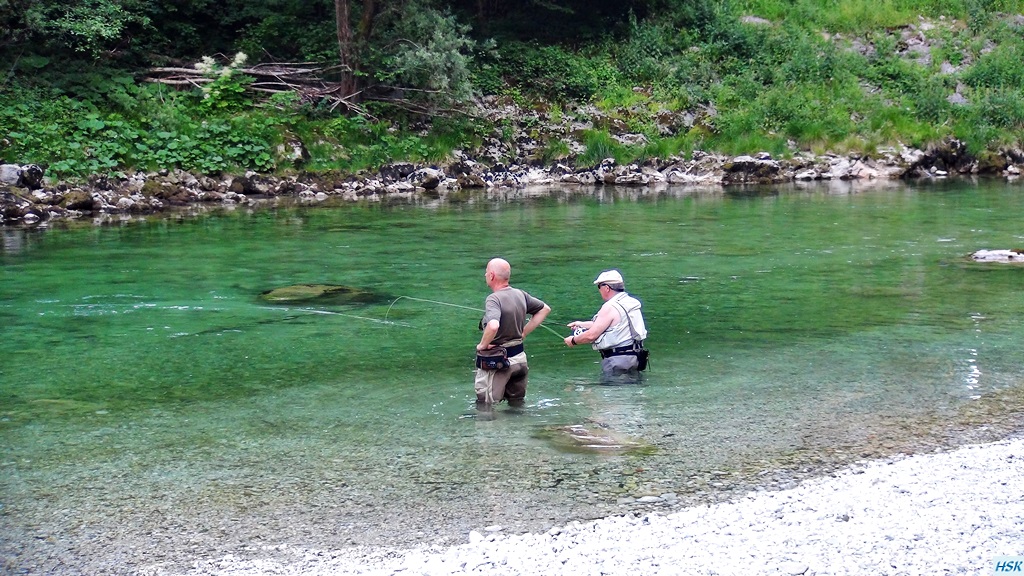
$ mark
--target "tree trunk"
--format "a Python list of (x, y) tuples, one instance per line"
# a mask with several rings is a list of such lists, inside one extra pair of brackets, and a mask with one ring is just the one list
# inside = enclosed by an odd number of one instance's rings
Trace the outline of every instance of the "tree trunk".
[(369, 41), (377, 11), (377, 4), (376, 0), (365, 0), (363, 4), (363, 11), (359, 28), (359, 41), (363, 46)]
[(349, 15), (349, 5), (348, 0), (335, 0), (336, 29), (339, 48), (339, 59), (342, 66), (341, 90), (343, 98), (348, 98), (355, 95), (357, 91), (356, 76), (357, 64), (355, 50), (352, 40), (352, 33)]

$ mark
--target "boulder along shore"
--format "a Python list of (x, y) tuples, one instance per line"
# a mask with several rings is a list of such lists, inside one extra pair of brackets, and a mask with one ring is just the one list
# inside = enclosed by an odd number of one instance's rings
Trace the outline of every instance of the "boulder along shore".
[[(813, 155), (801, 153), (781, 160), (766, 153), (736, 156), (694, 152), (689, 159), (675, 157), (622, 165), (609, 158), (594, 166), (579, 167), (561, 163), (538, 167), (525, 145), (513, 150), (495, 140), (474, 156), (461, 152), (454, 153), (451, 162), (427, 166), (403, 162), (386, 165), (376, 172), (354, 174), (297, 172), (285, 176), (248, 173), (235, 175), (201, 175), (179, 170), (135, 173), (121, 177), (95, 176), (82, 183), (54, 182), (46, 177), (44, 168), (34, 164), (0, 164), (0, 226), (35, 226), (50, 222), (91, 218), (99, 224), (111, 218), (156, 214), (196, 206), (254, 206), (286, 198), (312, 204), (330, 201), (381, 201), (394, 199), (441, 198), (460, 193), (519, 190), (542, 186), (585, 187), (613, 186), (655, 190), (670, 187), (720, 188), (746, 184), (770, 185), (830, 181), (873, 185), (910, 180), (929, 180), (977, 175), (1017, 180), (1024, 169), (1024, 152), (1010, 150), (974, 157), (960, 141), (951, 140), (925, 150), (905, 147), (883, 149), (873, 155)], [(518, 162), (505, 164), (496, 158), (516, 157)]]

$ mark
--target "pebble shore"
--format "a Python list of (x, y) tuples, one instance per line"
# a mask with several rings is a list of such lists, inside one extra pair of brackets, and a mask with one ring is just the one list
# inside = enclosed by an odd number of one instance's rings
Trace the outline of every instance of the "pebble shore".
[[(1024, 436), (992, 443), (966, 446), (955, 450), (858, 463), (830, 476), (811, 480), (789, 490), (754, 492), (731, 502), (690, 507), (673, 513), (619, 516), (588, 522), (576, 522), (537, 534), (507, 535), (499, 525), (469, 532), (466, 544), (448, 547), (423, 547), (405, 550), (367, 547), (333, 551), (314, 550), (291, 546), (275, 546), (260, 560), (227, 557), (199, 561), (182, 576), (265, 576), (415, 575), (434, 576), (464, 574), (517, 575), (827, 575), (994, 574), (997, 558), (1024, 556)], [(145, 574), (164, 576), (171, 574), (155, 567)]]

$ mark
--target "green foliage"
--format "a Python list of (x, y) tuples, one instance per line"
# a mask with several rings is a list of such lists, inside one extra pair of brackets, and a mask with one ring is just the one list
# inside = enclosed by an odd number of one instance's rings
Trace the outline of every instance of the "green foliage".
[(585, 148), (585, 152), (578, 157), (576, 162), (578, 166), (595, 166), (603, 160), (608, 158), (623, 159), (628, 158), (624, 147), (619, 143), (606, 131), (587, 131), (584, 136), (583, 141)]
[(1007, 133), (990, 124), (966, 122), (958, 122), (953, 135), (966, 144), (969, 153), (978, 154), (997, 148), (1001, 145), (1014, 142), (1009, 138)]
[(297, 130), (308, 141), (320, 140), (310, 147), (311, 159), (306, 168), (313, 171), (324, 170), (337, 170), (353, 172), (366, 169), (376, 169), (386, 164), (398, 161), (439, 162), (449, 158), (454, 150), (469, 149), (479, 144), (485, 127), (467, 118), (437, 119), (425, 135), (390, 122), (373, 122), (363, 117), (335, 117), (321, 124), (301, 123)]
[(216, 76), (213, 81), (203, 87), (203, 96), (199, 107), (209, 113), (238, 111), (252, 106), (252, 102), (247, 96), (246, 87), (254, 81), (252, 77), (236, 73), (229, 73)]
[(202, 99), (198, 107), (208, 113), (235, 112), (251, 107), (253, 103), (247, 96), (247, 87), (255, 80), (239, 71), (247, 59), (246, 53), (238, 52), (232, 62), (225, 66), (219, 65), (212, 57), (205, 57), (195, 67), (211, 80), (202, 86)]
[(666, 138), (656, 138), (644, 146), (638, 159), (655, 158), (665, 158), (688, 155), (701, 146), (703, 142), (699, 134), (694, 133), (684, 135)]
[(970, 29), (975, 33), (982, 31), (990, 25), (992, 18), (992, 9), (996, 3), (994, 0), (966, 0), (966, 10)]
[[(484, 60), (478, 64), (478, 68), (490, 66), (489, 70), (500, 69), (502, 83), (520, 89), (522, 93), (552, 101), (583, 100), (590, 98), (603, 86), (616, 84), (618, 73), (609, 55), (602, 51), (590, 56), (570, 51), (558, 46), (545, 46), (534, 43), (509, 42), (500, 46)], [(488, 82), (494, 83), (493, 72), (490, 76), (477, 74), (477, 87), (484, 88)]]
[(615, 48), (615, 62), (619, 73), (625, 78), (637, 83), (654, 83), (671, 74), (673, 69), (670, 56), (674, 56), (677, 51), (674, 49), (678, 39), (678, 35), (672, 26), (662, 23), (646, 22), (640, 23), (631, 14), (630, 23), (630, 33), (627, 41), (622, 43)]
[(545, 143), (540, 152), (540, 160), (545, 164), (549, 165), (570, 157), (571, 151), (568, 144), (564, 141), (560, 139), (554, 139)]
[(908, 95), (908, 100), (912, 105), (915, 116), (929, 123), (939, 125), (943, 124), (950, 118), (952, 106), (949, 102), (948, 98), (955, 88), (947, 85), (946, 79), (939, 77), (930, 77), (922, 80), (917, 90)]
[(146, 12), (149, 3), (144, 0), (71, 0), (63, 2), (45, 1), (28, 2), (19, 25), (23, 27), (20, 35), (24, 38), (32, 38), (41, 43), (50, 50), (55, 52), (70, 51), (96, 57), (103, 51), (121, 43), (127, 34), (148, 30), (152, 21)]
[(1011, 88), (987, 88), (970, 92), (967, 97), (971, 103), (958, 111), (959, 120), (958, 125), (988, 126), (997, 131), (1009, 131), (1020, 135), (1024, 129), (1024, 88), (1015, 87)]
[(159, 91), (130, 88), (137, 101), (133, 110), (142, 113), (159, 110), (160, 114), (129, 117), (117, 112), (103, 112), (88, 103), (38, 90), (14, 90), (10, 96), (0, 97), (0, 124), (10, 128), (6, 135), (11, 144), (4, 154), (24, 162), (38, 163), (47, 167), (49, 173), (59, 177), (85, 176), (91, 174), (107, 174), (132, 169), (182, 168), (207, 173), (236, 169), (272, 170), (275, 166), (273, 155), (273, 143), (277, 137), (276, 120), (262, 115), (240, 115), (202, 119), (185, 99), (161, 98)]
[(1015, 43), (1006, 43), (998, 45), (988, 53), (982, 55), (974, 65), (962, 75), (963, 81), (970, 86), (977, 88), (1003, 88), (1019, 86), (1024, 86), (1024, 42), (1019, 41)]
[(607, 111), (624, 108), (630, 108), (646, 106), (651, 99), (641, 91), (637, 91), (621, 85), (617, 85), (601, 91), (595, 98), (595, 104), (600, 110)]
[(468, 36), (469, 27), (461, 24), (452, 16), (418, 2), (412, 2), (400, 11), (392, 14), (394, 21), (385, 22), (384, 30), (369, 58), (376, 79), (386, 85), (411, 89), (410, 97), (415, 100), (446, 106), (467, 100), (472, 94), (469, 66), (469, 59), (476, 45)]
[(741, 11), (775, 21), (787, 20), (805, 26), (811, 29), (822, 28), (835, 32), (861, 32), (898, 26), (912, 21), (919, 15), (936, 18), (942, 16), (963, 18), (965, 10), (963, 2), (958, 0), (846, 0), (840, 3), (828, 2), (821, 0), (743, 0), (739, 5)]
[[(689, 153), (697, 148), (728, 153), (867, 150), (898, 142), (917, 146), (955, 135), (976, 151), (1023, 144), (1024, 119), (1024, 39), (1003, 14), (1024, 12), (1024, 0), (856, 0), (838, 3), (821, 0), (676, 0), (618, 3), (609, 0), (508, 3), (482, 21), (467, 17), (479, 4), (408, 0), (381, 6), (368, 43), (357, 46), (367, 86), (388, 85), (426, 110), (440, 110), (467, 101), (474, 90), (532, 110), (548, 108), (551, 122), (592, 102), (601, 112), (598, 128), (586, 134), (580, 164), (594, 164), (610, 156), (621, 162)], [(180, 167), (205, 172), (276, 168), (274, 151), (284, 132), (302, 137), (313, 155), (305, 169), (355, 171), (396, 161), (437, 162), (480, 143), (484, 134), (501, 133), (507, 140), (523, 128), (544, 144), (539, 154), (545, 162), (565, 158), (570, 150), (563, 137), (543, 134), (544, 123), (526, 126), (526, 118), (500, 120), (497, 126), (478, 121), (434, 119), (431, 124), (401, 108), (361, 102), (378, 121), (346, 116), (288, 93), (267, 98), (254, 92), (240, 62), (208, 65), (202, 90), (175, 90), (137, 83), (138, 63), (156, 53), (177, 57), (245, 51), (280, 60), (337, 59), (333, 2), (288, 0), (160, 3), (149, 0), (33, 0), (22, 11), (2, 16), (9, 29), (0, 31), (0, 55), (11, 62), (0, 96), (0, 120), (5, 158), (48, 165), (52, 174), (73, 176), (131, 170)], [(905, 52), (904, 32), (909, 24), (930, 40), (933, 63), (923, 64)], [(689, 133), (666, 137), (659, 132), (669, 111), (684, 113), (698, 123)], [(648, 136), (644, 146), (623, 146), (607, 132), (613, 127)], [(497, 42), (484, 40), (466, 25), (467, 21), (499, 33)], [(581, 28), (563, 36), (551, 33), (576, 22)], [(352, 25), (358, 24), (363, 3), (353, 3)], [(966, 104), (949, 104), (954, 91), (966, 98)], [(938, 68), (944, 61), (961, 68), (952, 72)], [(760, 16), (770, 22), (748, 22), (744, 16)], [(920, 15), (936, 27), (920, 26)]]
[(338, 51), (335, 22), (331, 4), (323, 2), (303, 2), (272, 0), (264, 2), (247, 4), (245, 11), (237, 15), (242, 31), (234, 46), (211, 46), (206, 49), (210, 52), (237, 49), (249, 54), (272, 54), (279, 59), (288, 58), (300, 61), (329, 62), (336, 60)]
[(851, 65), (850, 58), (840, 53), (835, 44), (818, 35), (810, 35), (796, 28), (788, 26), (783, 31), (772, 34), (766, 43), (772, 48), (771, 59), (763, 65), (774, 71), (774, 81), (781, 83), (819, 84), (832, 82), (843, 70)]
[[(602, 130), (590, 130), (585, 133), (583, 139), (585, 151), (575, 159), (576, 166), (592, 167), (609, 158), (614, 159), (618, 165), (644, 161), (651, 158), (667, 158), (691, 153), (704, 143), (702, 135), (696, 132), (684, 135), (666, 138), (656, 137), (641, 145), (625, 145), (616, 140), (609, 132)], [(552, 150), (567, 153), (568, 149), (559, 147), (557, 143), (550, 146)]]

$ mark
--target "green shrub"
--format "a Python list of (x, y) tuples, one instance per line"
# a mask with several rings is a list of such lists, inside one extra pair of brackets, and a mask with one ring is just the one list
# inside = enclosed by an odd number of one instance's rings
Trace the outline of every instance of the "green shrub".
[(664, 138), (656, 138), (642, 148), (640, 159), (653, 158), (666, 159), (675, 156), (686, 156), (690, 154), (702, 144), (702, 140), (697, 133)]
[(647, 84), (659, 82), (671, 71), (672, 61), (676, 53), (675, 46), (677, 35), (672, 27), (662, 23), (638, 22), (633, 16), (630, 20), (630, 32), (628, 40), (614, 47), (614, 60), (620, 75), (633, 83)]
[(821, 0), (742, 0), (737, 6), (743, 13), (756, 15), (776, 22), (787, 20), (813, 30), (854, 33), (899, 26), (913, 21), (919, 16), (935, 18), (941, 16), (963, 18), (966, 14), (965, 3), (961, 0), (847, 0), (838, 3)]
[(969, 92), (967, 96), (970, 104), (964, 107), (961, 116), (973, 123), (980, 125), (987, 125), (999, 130), (1012, 130), (1019, 131), (1024, 130), (1024, 89), (1016, 88), (988, 88)]
[(908, 95), (908, 100), (912, 103), (914, 112), (916, 117), (933, 124), (943, 124), (950, 118), (952, 107), (947, 98), (954, 92), (954, 87), (947, 86), (947, 80), (941, 77), (933, 77), (924, 80), (917, 91)]
[(642, 92), (636, 91), (629, 87), (616, 85), (603, 90), (596, 94), (594, 102), (598, 109), (606, 112), (619, 109), (626, 109), (647, 104), (651, 98)]
[(495, 66), (502, 70), (503, 83), (514, 86), (531, 95), (555, 101), (586, 100), (595, 94), (600, 88), (618, 83), (618, 74), (614, 64), (606, 52), (598, 52), (592, 55), (577, 54), (558, 46), (544, 46), (537, 43), (509, 42), (498, 47), (493, 54), (493, 61), (480, 63)]
[(605, 159), (612, 158), (626, 160), (633, 159), (626, 152), (623, 146), (618, 142), (606, 131), (591, 130), (584, 133), (583, 142), (585, 149), (584, 153), (577, 157), (576, 165), (587, 167), (595, 166)]
[(967, 85), (977, 88), (1003, 88), (1024, 86), (1024, 42), (1017, 42), (998, 45), (991, 51), (981, 56), (977, 62), (962, 75), (962, 79)]
[(160, 111), (152, 116), (130, 116), (115, 112), (100, 112), (94, 105), (40, 90), (17, 89), (10, 98), (0, 99), (0, 119), (11, 128), (7, 134), (11, 143), (5, 154), (22, 162), (33, 162), (46, 166), (49, 173), (59, 177), (81, 177), (93, 174), (109, 174), (131, 169), (183, 168), (208, 173), (239, 168), (270, 170), (274, 168), (272, 152), (278, 133), (276, 119), (260, 114), (238, 114), (221, 118), (209, 117), (205, 118), (184, 99), (166, 99), (161, 106), (147, 101), (157, 91), (150, 89), (133, 90), (139, 101), (132, 107), (135, 112)]
[(571, 153), (570, 149), (567, 143), (560, 139), (555, 139), (545, 143), (540, 152), (540, 160), (546, 164), (551, 164), (565, 159), (569, 157)]
[(200, 109), (212, 114), (223, 113), (234, 113), (252, 107), (253, 103), (248, 94), (248, 86), (253, 82), (253, 78), (239, 71), (249, 57), (244, 53), (239, 51), (228, 65), (220, 65), (212, 57), (205, 57), (194, 67), (210, 79), (209, 83), (203, 84), (201, 90), (202, 98), (199, 104)]
[(464, 103), (471, 97), (473, 85), (471, 81), (470, 58), (476, 45), (468, 35), (469, 27), (460, 23), (451, 15), (417, 1), (406, 5), (402, 10), (386, 12), (387, 24), (377, 22), (378, 29), (383, 36), (376, 39), (367, 55), (368, 68), (377, 81), (386, 85), (409, 89), (408, 98), (434, 106), (450, 106)]

